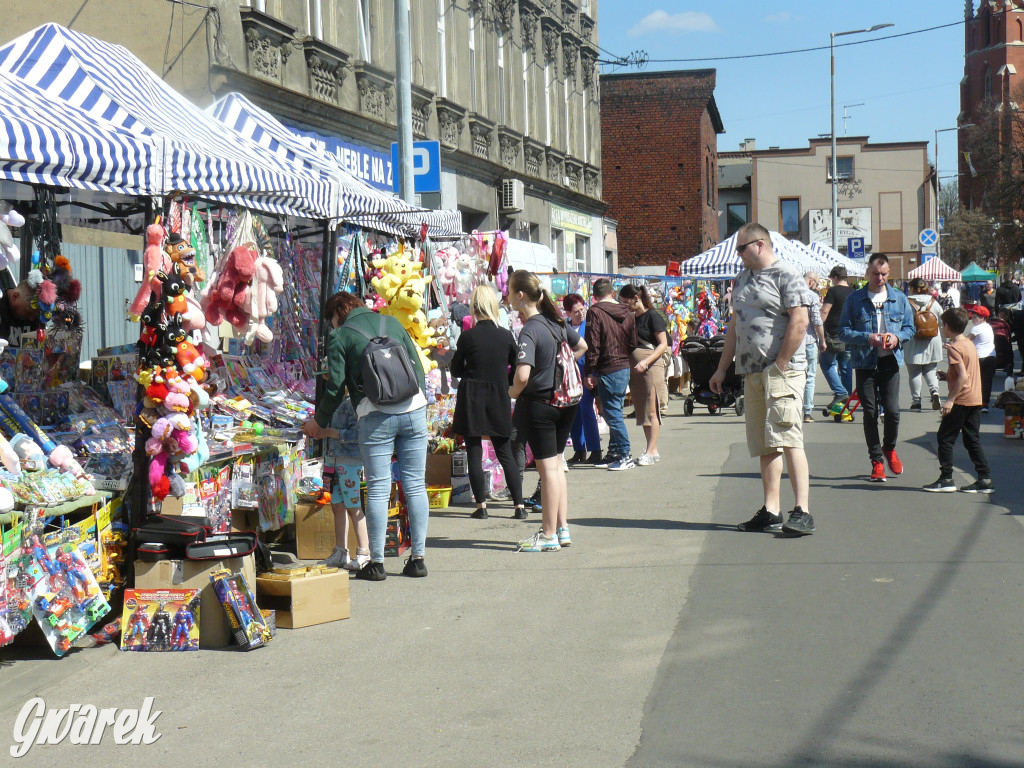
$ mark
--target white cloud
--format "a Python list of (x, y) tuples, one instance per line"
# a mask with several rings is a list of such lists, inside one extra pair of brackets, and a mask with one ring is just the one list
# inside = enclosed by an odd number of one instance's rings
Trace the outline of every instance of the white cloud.
[(663, 10), (657, 10), (642, 19), (628, 32), (628, 36), (635, 37), (657, 32), (679, 33), (684, 32), (708, 32), (717, 31), (718, 27), (711, 16), (706, 13), (689, 11), (673, 14), (669, 14)]
[(764, 17), (763, 21), (767, 23), (784, 23), (789, 21), (792, 19), (792, 15), (787, 12), (781, 12)]

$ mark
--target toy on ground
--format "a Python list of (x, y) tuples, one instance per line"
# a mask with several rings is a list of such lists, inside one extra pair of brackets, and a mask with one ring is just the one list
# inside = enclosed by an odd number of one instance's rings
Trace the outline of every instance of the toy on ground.
[(271, 639), (271, 634), (257, 606), (256, 601), (242, 573), (233, 574), (227, 570), (219, 570), (209, 576), (219, 601), (224, 609), (236, 643), (247, 651), (267, 644)]
[(121, 651), (148, 651), (158, 652), (199, 650), (199, 623), (200, 589), (160, 590), (134, 589), (125, 591)]

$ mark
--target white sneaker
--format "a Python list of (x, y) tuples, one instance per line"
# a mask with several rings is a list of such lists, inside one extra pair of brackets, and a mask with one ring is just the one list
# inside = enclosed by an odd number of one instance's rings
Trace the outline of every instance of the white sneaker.
[(640, 466), (651, 466), (657, 461), (657, 457), (644, 453), (637, 458), (636, 464)]
[(370, 554), (357, 554), (355, 558), (350, 559), (344, 566), (345, 569), (351, 572), (355, 572), (361, 570), (370, 560)]
[(559, 551), (561, 548), (557, 534), (550, 537), (546, 537), (541, 529), (532, 536), (519, 542), (518, 545), (518, 551), (523, 552), (538, 552)]
[(319, 561), (319, 564), (335, 568), (346, 568), (350, 561), (348, 549), (336, 546), (329, 557), (324, 560)]

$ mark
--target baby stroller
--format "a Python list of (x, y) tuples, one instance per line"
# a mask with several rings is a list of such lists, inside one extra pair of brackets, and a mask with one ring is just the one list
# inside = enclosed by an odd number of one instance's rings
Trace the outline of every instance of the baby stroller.
[(719, 336), (709, 340), (696, 337), (687, 338), (680, 351), (690, 369), (691, 376), (690, 393), (684, 400), (684, 415), (689, 416), (693, 415), (695, 402), (707, 407), (710, 414), (720, 413), (726, 407), (734, 406), (737, 416), (744, 413), (743, 380), (736, 374), (734, 362), (729, 365), (722, 387), (721, 395), (714, 393), (710, 388), (710, 380), (719, 366), (725, 337)]

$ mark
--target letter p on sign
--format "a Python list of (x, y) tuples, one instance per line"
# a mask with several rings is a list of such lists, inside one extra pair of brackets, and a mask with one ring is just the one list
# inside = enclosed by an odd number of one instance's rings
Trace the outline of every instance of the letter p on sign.
[[(440, 145), (439, 141), (418, 141), (413, 143), (412, 158), (414, 181), (414, 193), (418, 194), (429, 193), (436, 193), (441, 191), (441, 178)], [(397, 143), (392, 143), (392, 156), (393, 166), (395, 170), (393, 184), (394, 192), (400, 193), (400, 175)]]

